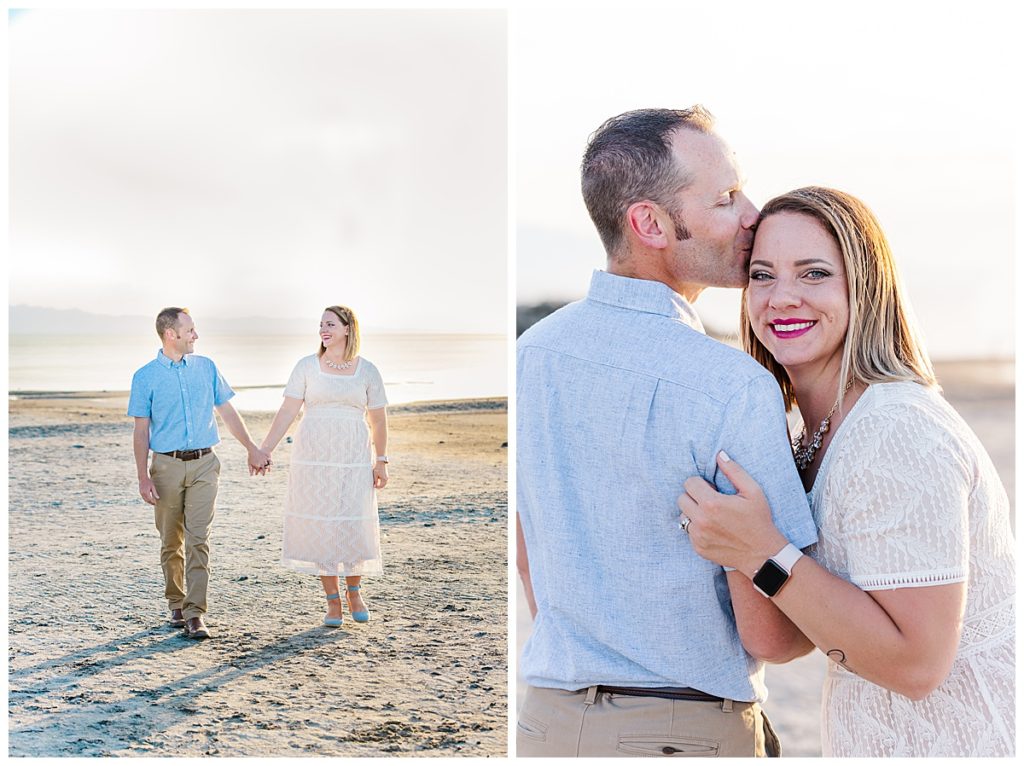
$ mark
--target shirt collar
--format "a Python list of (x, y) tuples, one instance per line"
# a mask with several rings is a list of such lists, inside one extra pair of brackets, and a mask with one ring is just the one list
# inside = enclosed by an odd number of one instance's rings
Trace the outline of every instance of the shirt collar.
[[(157, 361), (162, 365), (166, 367), (172, 367), (176, 365), (170, 358), (163, 353), (162, 349), (159, 349), (157, 355)], [(182, 358), (180, 365), (188, 366), (188, 361), (189, 355), (185, 354)]]
[(623, 277), (599, 270), (594, 270), (587, 299), (622, 308), (676, 318), (701, 333), (705, 333), (703, 325), (696, 312), (688, 301), (665, 284), (657, 281)]

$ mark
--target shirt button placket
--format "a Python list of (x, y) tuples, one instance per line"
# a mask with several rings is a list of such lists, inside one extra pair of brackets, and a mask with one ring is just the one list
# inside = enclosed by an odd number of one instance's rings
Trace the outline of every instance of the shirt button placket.
[(184, 405), (185, 415), (186, 441), (187, 447), (191, 449), (193, 446), (192, 412), (192, 405), (190, 396), (190, 392), (185, 375), (185, 368), (184, 365), (179, 369), (179, 377)]

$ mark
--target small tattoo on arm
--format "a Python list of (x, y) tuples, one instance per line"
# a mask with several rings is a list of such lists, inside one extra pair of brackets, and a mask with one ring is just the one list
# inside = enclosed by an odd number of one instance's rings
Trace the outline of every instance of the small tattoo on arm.
[(849, 671), (855, 673), (855, 672), (847, 663), (845, 652), (840, 649), (833, 649), (826, 652), (826, 656)]

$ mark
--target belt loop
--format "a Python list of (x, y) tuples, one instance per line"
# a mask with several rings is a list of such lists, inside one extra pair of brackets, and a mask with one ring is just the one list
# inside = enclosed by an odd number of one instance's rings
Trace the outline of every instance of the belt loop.
[(584, 705), (591, 705), (595, 703), (598, 690), (598, 686), (595, 685), (588, 687), (586, 697), (584, 701)]
[(723, 713), (731, 713), (733, 710), (733, 700), (729, 699), (724, 699), (722, 705), (722, 709)]

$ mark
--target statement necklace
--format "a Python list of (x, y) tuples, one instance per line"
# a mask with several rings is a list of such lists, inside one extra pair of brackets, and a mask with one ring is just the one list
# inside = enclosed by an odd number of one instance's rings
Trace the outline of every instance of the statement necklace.
[(339, 364), (334, 363), (328, 359), (324, 358), (325, 363), (329, 368), (339, 370), (346, 370), (352, 367), (354, 363), (353, 359)]
[[(835, 414), (839, 404), (838, 399), (829, 412), (822, 421), (814, 433), (808, 445), (804, 447), (802, 444), (806, 435), (806, 423), (800, 433), (792, 442), (792, 447), (796, 464), (799, 470), (803, 471), (812, 463), (817, 452), (822, 445), (823, 437), (829, 430), (831, 419)], [(852, 380), (844, 387), (843, 395), (848, 392), (852, 384)]]

